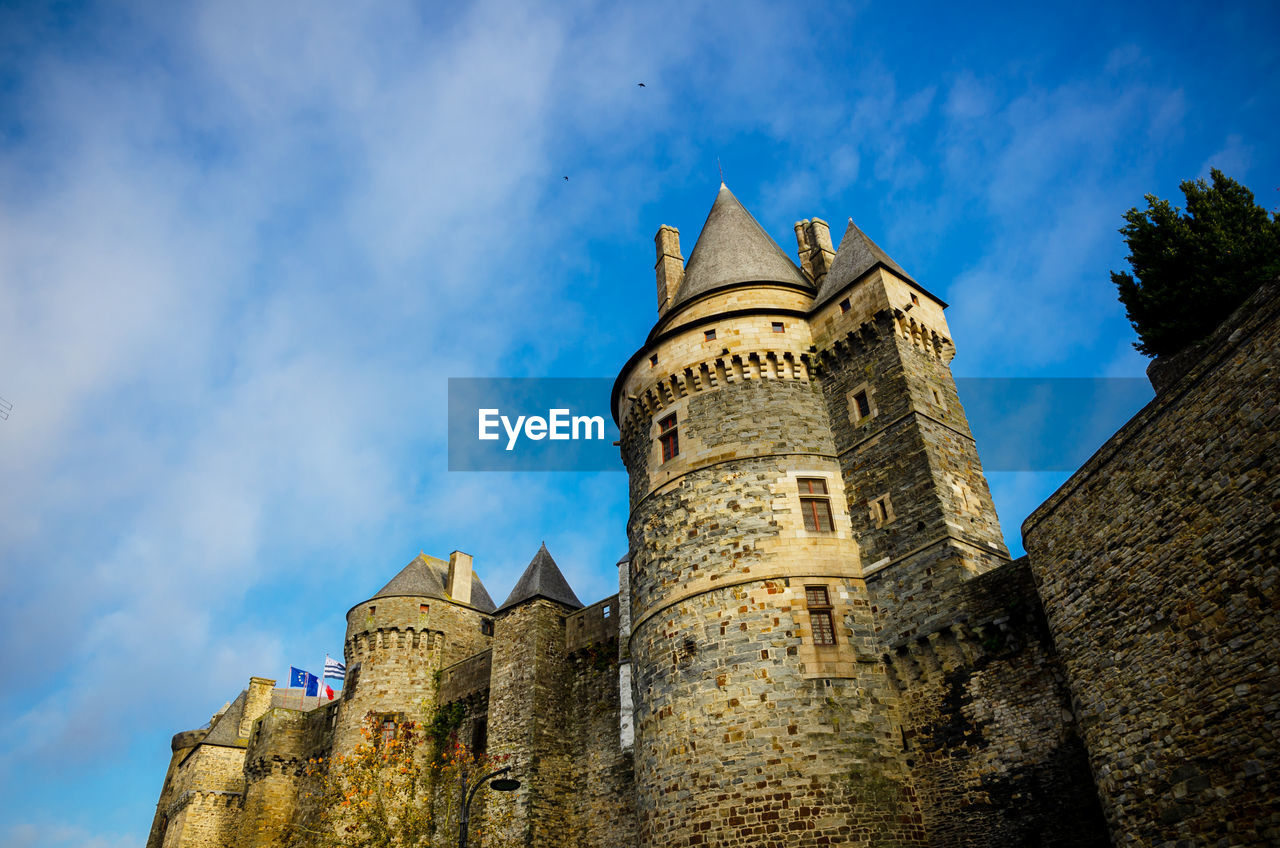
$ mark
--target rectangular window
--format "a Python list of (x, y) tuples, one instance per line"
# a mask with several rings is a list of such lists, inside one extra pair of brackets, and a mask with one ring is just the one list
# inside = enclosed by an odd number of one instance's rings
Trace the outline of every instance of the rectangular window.
[(866, 391), (860, 391), (855, 396), (855, 401), (858, 414), (860, 418), (864, 418), (870, 415), (870, 409), (869, 400)]
[(812, 532), (831, 532), (833, 528), (832, 516), (826, 481), (822, 478), (797, 478), (805, 530)]
[(472, 749), (471, 753), (478, 756), (484, 754), (487, 748), (487, 719), (483, 717), (476, 719), (473, 725), (472, 732)]
[(493, 620), (487, 619), (482, 619), (481, 624), (481, 631), (483, 636), (492, 636), (494, 633), (494, 624)]
[(677, 456), (679, 450), (676, 415), (672, 414), (659, 422), (660, 433), (659, 438), (662, 448), (663, 463)]
[(851, 303), (849, 298), (845, 298), (839, 303), (840, 309), (842, 314), (850, 311), (851, 307)]
[(716, 329), (711, 329), (704, 331), (704, 339), (707, 341), (716, 340)]
[(913, 305), (919, 305), (919, 300), (916, 294), (912, 293), (911, 296), (911, 301)]
[(608, 620), (611, 616), (611, 605), (606, 604), (603, 608), (603, 618)]
[(810, 616), (811, 628), (815, 645), (836, 645), (833, 623), (832, 609), (827, 588), (823, 586), (805, 586), (805, 594)]
[(870, 517), (874, 525), (878, 528), (883, 526), (893, 520), (894, 516), (889, 495), (884, 495), (869, 502), (870, 510)]
[(783, 322), (772, 322), (772, 331), (776, 333), (781, 333), (785, 331), (785, 327)]
[(386, 717), (381, 721), (380, 730), (380, 740), (384, 745), (396, 737), (397, 724), (394, 718)]
[(650, 363), (651, 367), (655, 367), (658, 361), (658, 357), (657, 354), (652, 354), (650, 357)]

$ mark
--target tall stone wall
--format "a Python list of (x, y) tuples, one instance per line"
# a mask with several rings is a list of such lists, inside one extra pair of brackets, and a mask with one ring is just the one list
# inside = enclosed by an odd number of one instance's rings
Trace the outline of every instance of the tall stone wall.
[(891, 647), (886, 659), (903, 714), (902, 750), (918, 792), (931, 846), (1060, 846), (1066, 848), (1109, 845), (1107, 833), (1057, 657), (1053, 649), (1025, 558), (974, 578), (938, 599), (952, 614), (952, 623), (931, 632), (922, 632)]
[(179, 766), (172, 793), (172, 799), (166, 812), (168, 823), (162, 844), (163, 848), (229, 848), (234, 842), (238, 827), (244, 789), (244, 749), (238, 746), (201, 745), (192, 751)]
[(1280, 304), (1274, 286), (1261, 290), (1200, 348), (1198, 361), (1183, 357), (1186, 373), (1170, 375), (1160, 392), (1022, 525), (1025, 544), (1067, 679), (1113, 837), (1117, 845), (1274, 845), (1280, 843), (1280, 794), (1276, 766), (1280, 743), (1280, 676), (1275, 672), (1280, 643), (1280, 410), (1278, 386)]
[(572, 759), (564, 734), (564, 719), (570, 712), (565, 627), (566, 608), (557, 602), (536, 598), (499, 612), (495, 622), (489, 702), (489, 747), (492, 755), (505, 758), (522, 784), (518, 790), (488, 799), (490, 806), (514, 820), (520, 843), (533, 848), (554, 848), (570, 835), (570, 796), (577, 790)]
[(632, 753), (621, 746), (617, 596), (609, 597), (571, 615), (566, 621), (569, 703), (565, 732), (574, 769), (571, 807), (572, 824), (560, 845), (564, 848), (590, 848), (607, 845), (635, 848), (638, 836), (634, 801), (635, 791)]
[(316, 827), (316, 797), (321, 788), (309, 770), (311, 760), (329, 756), (341, 701), (335, 701), (327, 705), (307, 712), (281, 708), (269, 709), (255, 727), (246, 752), (244, 768), (245, 792), (237, 844), (243, 846), (260, 846), (282, 845), (295, 834)]

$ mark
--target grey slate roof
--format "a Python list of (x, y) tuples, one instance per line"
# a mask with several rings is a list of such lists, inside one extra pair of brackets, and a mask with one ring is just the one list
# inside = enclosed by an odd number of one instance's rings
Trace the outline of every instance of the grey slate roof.
[(900, 276), (913, 283), (917, 282), (850, 220), (848, 226), (838, 248), (830, 270), (823, 281), (821, 289), (815, 299), (814, 308), (821, 305), (878, 264), (883, 264)]
[(422, 596), (446, 598), (446, 593), (447, 566), (442, 574), (438, 567), (433, 567), (430, 559), (423, 554), (419, 554), (369, 600), (380, 597), (401, 596)]
[(484, 612), (492, 613), (496, 611), (496, 607), (494, 602), (477, 575), (473, 573), (471, 591), (471, 606), (472, 606)]
[(228, 747), (243, 747), (237, 743), (244, 737), (239, 737), (239, 729), (247, 698), (248, 690), (242, 690), (240, 694), (218, 718), (200, 744)]
[(727, 187), (722, 184), (689, 259), (682, 282), (672, 302), (673, 307), (714, 289), (730, 284), (748, 282), (781, 282), (801, 286), (812, 292), (813, 284), (742, 205)]
[(503, 605), (499, 608), (499, 612), (529, 600), (540, 597), (552, 600), (566, 605), (574, 609), (581, 609), (583, 605), (569, 585), (543, 543), (522, 575)]
[[(432, 597), (451, 600), (447, 590), (448, 566), (446, 562), (421, 554), (406, 566), (370, 599), (397, 596)], [(470, 605), (484, 612), (495, 612), (494, 602), (477, 575), (473, 571)]]

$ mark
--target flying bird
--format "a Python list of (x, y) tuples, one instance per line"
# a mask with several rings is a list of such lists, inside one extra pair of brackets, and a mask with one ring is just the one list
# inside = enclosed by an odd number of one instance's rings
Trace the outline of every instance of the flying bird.
[(563, 179), (568, 182), (569, 178), (568, 176), (564, 176)]
[(645, 84), (646, 83), (640, 82), (636, 84), (639, 86), (637, 87), (646, 87)]

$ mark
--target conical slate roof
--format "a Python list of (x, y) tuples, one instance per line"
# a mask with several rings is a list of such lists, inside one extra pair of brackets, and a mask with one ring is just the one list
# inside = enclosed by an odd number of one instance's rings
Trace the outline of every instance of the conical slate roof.
[[(451, 600), (447, 591), (448, 563), (419, 554), (370, 599), (395, 596), (434, 597)], [(477, 574), (472, 573), (470, 606), (485, 612), (493, 612), (495, 608), (493, 601)]]
[(917, 282), (850, 220), (845, 233), (838, 248), (830, 269), (814, 302), (815, 307), (821, 305), (877, 265), (882, 264), (904, 279)]
[(672, 302), (673, 307), (722, 286), (747, 282), (777, 282), (798, 285), (812, 292), (814, 286), (723, 183), (689, 259), (682, 282)]
[(581, 609), (583, 605), (571, 588), (543, 543), (513, 589), (511, 593), (498, 611), (502, 611), (529, 600), (540, 597), (552, 600), (566, 605), (574, 609)]
[(447, 571), (443, 574), (433, 566), (425, 554), (420, 554), (407, 565), (380, 590), (372, 598), (396, 596), (409, 596), (446, 597), (446, 587)]

